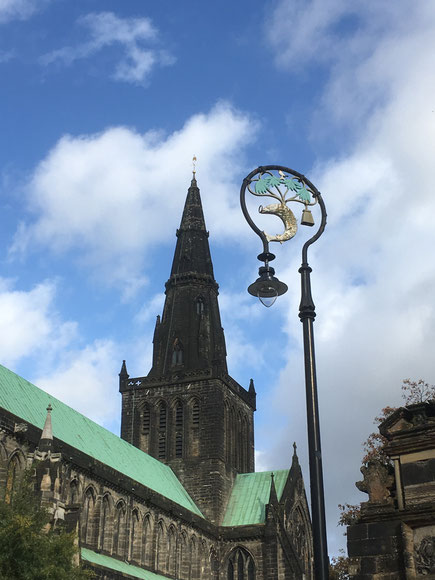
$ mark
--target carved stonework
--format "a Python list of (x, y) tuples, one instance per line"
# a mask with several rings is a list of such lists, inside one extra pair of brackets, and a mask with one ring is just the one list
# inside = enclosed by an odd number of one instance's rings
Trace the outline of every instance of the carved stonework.
[(370, 461), (367, 466), (361, 466), (361, 472), (363, 476), (363, 481), (356, 482), (356, 487), (361, 491), (368, 493), (369, 497), (368, 503), (383, 504), (392, 502), (390, 490), (394, 482), (394, 478), (389, 467), (378, 461)]
[(415, 559), (417, 571), (418, 575), (424, 575), (435, 574), (435, 537), (425, 536), (415, 550)]
[(414, 557), (416, 573), (418, 577), (435, 578), (435, 526), (425, 526), (425, 527), (414, 529)]

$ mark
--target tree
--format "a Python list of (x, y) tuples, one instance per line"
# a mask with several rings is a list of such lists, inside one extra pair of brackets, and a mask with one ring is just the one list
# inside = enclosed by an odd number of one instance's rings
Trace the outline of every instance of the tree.
[[(405, 378), (402, 382), (402, 397), (404, 400), (404, 405), (408, 405), (430, 401), (435, 399), (435, 385), (431, 385), (422, 379), (415, 381)], [(363, 458), (363, 464), (367, 465), (369, 461), (376, 460), (380, 461), (385, 465), (389, 465), (391, 462), (389, 458), (385, 453), (385, 447), (387, 443), (387, 439), (377, 431), (371, 433), (363, 444), (365, 454)], [(381, 412), (373, 421), (377, 427), (395, 411), (398, 409), (394, 407), (387, 406), (381, 410)]]
[(350, 580), (349, 565), (349, 558), (345, 555), (344, 550), (340, 550), (340, 555), (332, 558), (330, 563), (329, 570), (329, 580)]
[(33, 476), (28, 469), (6, 499), (0, 502), (0, 578), (11, 580), (87, 580), (94, 577), (93, 573), (73, 564), (73, 557), (78, 552), (74, 542), (75, 533), (68, 533), (59, 527), (53, 529), (50, 525), (51, 517), (47, 510), (41, 507), (34, 491)]

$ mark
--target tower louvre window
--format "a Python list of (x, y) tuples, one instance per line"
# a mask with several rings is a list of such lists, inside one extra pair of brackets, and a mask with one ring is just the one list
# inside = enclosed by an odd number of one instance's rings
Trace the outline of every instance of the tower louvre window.
[(143, 433), (147, 435), (150, 431), (150, 422), (151, 424), (150, 415), (150, 410), (149, 405), (145, 405), (144, 409), (143, 410)]
[(182, 403), (177, 403), (175, 413), (175, 418), (176, 428), (178, 429), (183, 427), (183, 408)]
[(183, 438), (182, 433), (176, 433), (175, 455), (177, 458), (181, 458), (183, 454)]
[(194, 426), (198, 426), (199, 424), (199, 404), (197, 400), (196, 399), (193, 403), (192, 408), (192, 423)]
[(162, 402), (160, 405), (159, 410), (159, 429), (165, 430), (167, 425), (167, 411), (166, 404)]
[(158, 446), (158, 458), (161, 459), (165, 459), (166, 457), (166, 436), (163, 432), (159, 435)]

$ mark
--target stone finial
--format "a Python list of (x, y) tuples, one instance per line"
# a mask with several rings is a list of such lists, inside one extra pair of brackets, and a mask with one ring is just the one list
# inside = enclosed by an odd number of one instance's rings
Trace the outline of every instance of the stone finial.
[(255, 395), (256, 393), (254, 384), (254, 380), (251, 378), (250, 380), (248, 392), (250, 393), (248, 394)]
[(394, 482), (394, 478), (390, 471), (390, 469), (380, 461), (369, 461), (367, 466), (361, 466), (361, 472), (363, 476), (363, 480), (356, 483), (356, 487), (361, 491), (368, 493), (369, 499), (367, 503), (372, 504), (388, 504), (392, 503), (390, 489)]
[(47, 414), (46, 418), (39, 443), (38, 448), (40, 452), (51, 452), (53, 445), (53, 438), (52, 421), (51, 417), (52, 407), (50, 403), (47, 408)]
[(126, 361), (124, 360), (123, 360), (121, 368), (119, 375), (120, 379), (129, 378), (129, 375), (127, 371), (126, 365)]

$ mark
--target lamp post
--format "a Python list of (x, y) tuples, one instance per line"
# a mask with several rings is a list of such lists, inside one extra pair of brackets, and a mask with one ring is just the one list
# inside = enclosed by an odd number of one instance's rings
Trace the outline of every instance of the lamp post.
[[(257, 258), (265, 264), (259, 268), (259, 278), (247, 288), (250, 294), (258, 297), (267, 306), (271, 306), (279, 296), (287, 292), (287, 286), (275, 277), (275, 271), (269, 264), (276, 256), (269, 251), (269, 242), (284, 242), (294, 237), (297, 231), (297, 221), (288, 203), (303, 204), (301, 225), (314, 227), (314, 220), (309, 207), (318, 204), (321, 214), (320, 225), (314, 235), (302, 247), (302, 263), (299, 271), (301, 275), (301, 300), (299, 310), (299, 317), (303, 326), (303, 337), (309, 454), (311, 505), (314, 555), (314, 572), (315, 580), (327, 580), (329, 575), (328, 569), (329, 565), (327, 547), (326, 526), (320, 432), (313, 327), (313, 322), (316, 315), (315, 308), (311, 293), (310, 274), (312, 270), (308, 263), (307, 254), (309, 246), (321, 236), (325, 228), (327, 215), (322, 196), (315, 186), (303, 175), (286, 167), (276, 165), (260, 166), (250, 173), (243, 181), (240, 193), (242, 211), (249, 225), (261, 239), (263, 244), (263, 251)], [(270, 197), (277, 202), (259, 208), (259, 213), (275, 215), (281, 219), (285, 228), (283, 234), (269, 235), (255, 224), (247, 210), (246, 199), (246, 192), (258, 197)]]

